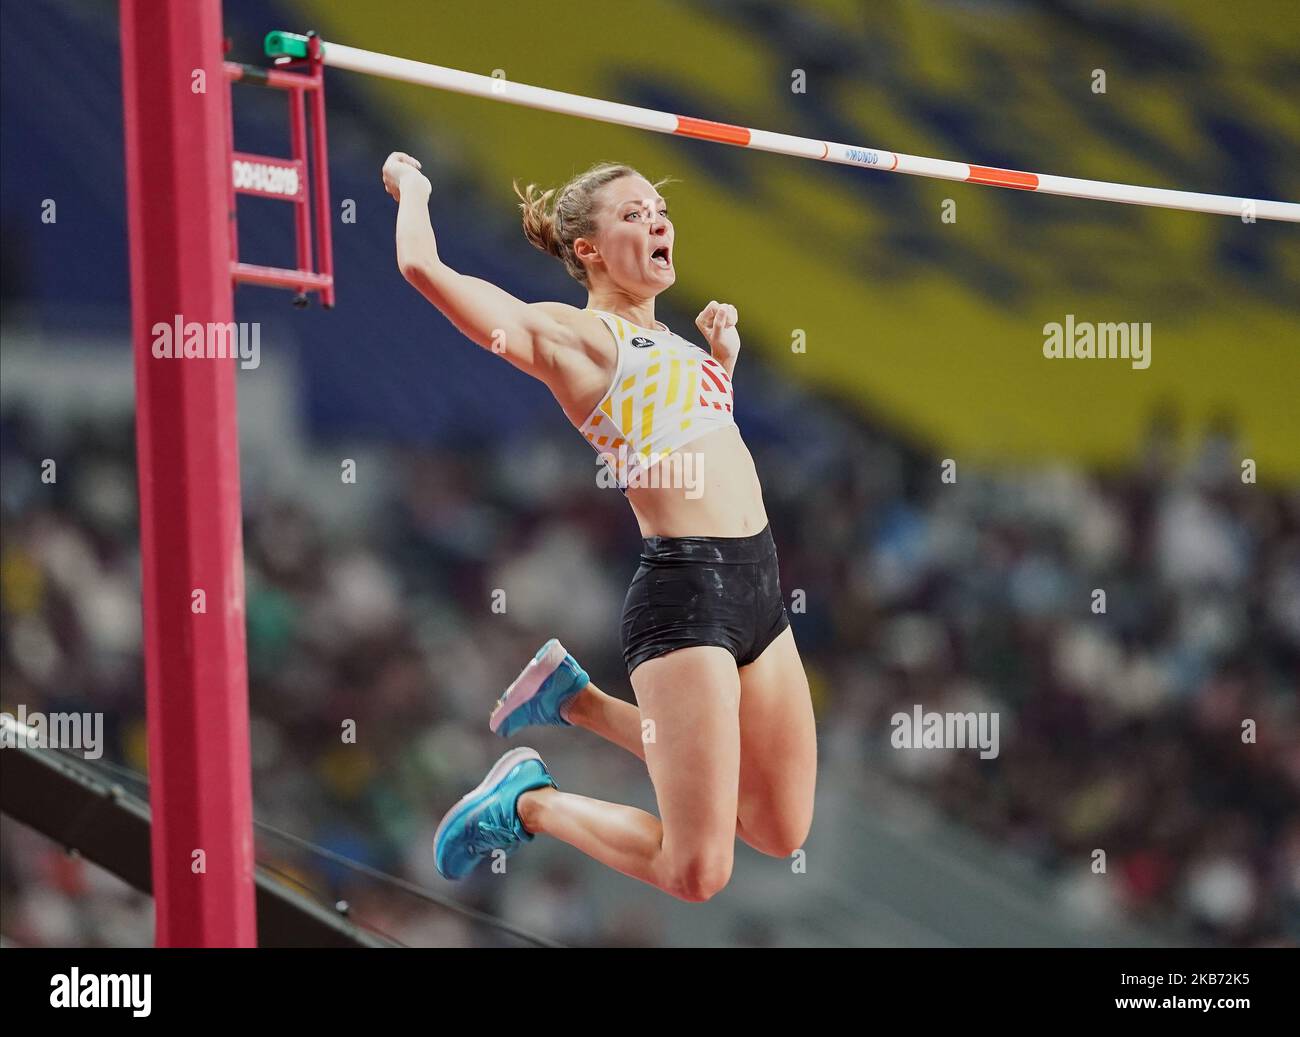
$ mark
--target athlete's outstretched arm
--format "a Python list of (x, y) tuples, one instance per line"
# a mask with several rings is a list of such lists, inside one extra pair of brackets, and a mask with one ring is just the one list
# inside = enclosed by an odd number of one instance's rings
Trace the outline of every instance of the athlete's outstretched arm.
[(556, 303), (528, 304), (486, 280), (458, 273), (440, 260), (428, 209), (431, 183), (420, 171), (420, 163), (404, 153), (394, 152), (383, 165), (384, 187), (399, 203), (396, 227), (397, 262), (402, 275), (472, 341), (499, 354), (515, 366), (549, 384), (557, 366), (556, 358), (562, 351), (581, 345), (580, 334), (565, 318), (564, 311), (577, 309)]

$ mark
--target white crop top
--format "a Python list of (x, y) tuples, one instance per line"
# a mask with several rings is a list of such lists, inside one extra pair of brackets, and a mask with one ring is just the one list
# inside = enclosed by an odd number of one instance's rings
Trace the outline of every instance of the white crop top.
[(592, 444), (623, 490), (638, 483), (656, 463), (709, 432), (734, 425), (732, 382), (723, 366), (702, 348), (678, 336), (661, 324), (658, 330), (643, 328), (606, 311), (588, 310), (598, 316), (615, 337), (618, 353), (616, 370), (608, 391), (580, 428), (581, 434)]

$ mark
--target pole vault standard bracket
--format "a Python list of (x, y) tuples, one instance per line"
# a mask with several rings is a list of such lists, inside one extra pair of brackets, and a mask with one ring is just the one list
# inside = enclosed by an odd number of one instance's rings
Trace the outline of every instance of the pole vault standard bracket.
[[(322, 306), (331, 308), (335, 301), (333, 271), (322, 52), (318, 36), (305, 36), (296, 62), (285, 61), (281, 67), (270, 69), (227, 61), (222, 63), (229, 84), (242, 83), (285, 91), (288, 95), (292, 157), (288, 159), (234, 151), (232, 113), (227, 134), (230, 177), (231, 270), (233, 282), (295, 289), (294, 305), (306, 306), (309, 292), (318, 292)], [(296, 270), (240, 262), (238, 252), (236, 197), (239, 193), (288, 202), (294, 206)], [(313, 222), (316, 236), (316, 262), (313, 266)], [(284, 71), (285, 65), (306, 71)], [(233, 113), (233, 95), (228, 109)]]

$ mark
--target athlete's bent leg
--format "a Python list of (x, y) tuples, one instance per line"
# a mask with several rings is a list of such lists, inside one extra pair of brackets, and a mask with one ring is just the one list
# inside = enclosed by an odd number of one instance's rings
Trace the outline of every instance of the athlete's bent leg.
[(603, 692), (593, 683), (589, 683), (574, 698), (564, 714), (569, 722), (592, 732), (644, 760), (645, 752), (642, 742), (642, 716), (637, 706)]
[(739, 669), (741, 691), (739, 712), (741, 752), (739, 776), (738, 818), (745, 840), (760, 851), (778, 857), (788, 857), (803, 844), (812, 823), (817, 769), (817, 752), (815, 720), (807, 678), (794, 641), (792, 629), (787, 626), (753, 663)]
[[(566, 712), (566, 718), (572, 723), (589, 731), (626, 750), (644, 761), (642, 716), (638, 707), (605, 692), (591, 682), (576, 696)], [(758, 852), (774, 856), (790, 856), (785, 850), (789, 839), (773, 838), (772, 826), (760, 820), (769, 813), (765, 807), (750, 808), (751, 823), (756, 824), (758, 831), (750, 832), (738, 816), (735, 835)], [(750, 709), (758, 724), (767, 710)], [(741, 670), (743, 688), (745, 674), (754, 672), (752, 665)], [(761, 674), (756, 678), (751, 676), (750, 683), (765, 684)], [(813, 747), (813, 768), (815, 776), (815, 738)], [(761, 690), (750, 697), (765, 698)], [(791, 696), (798, 696), (797, 686), (789, 692)], [(742, 774), (744, 769), (743, 734), (742, 736)], [(761, 773), (761, 767), (751, 767), (750, 771)], [(752, 794), (746, 797), (742, 792), (742, 800), (755, 798)], [(761, 670), (770, 669), (770, 663), (765, 663)], [(742, 716), (745, 697), (742, 692)], [(804, 678), (805, 696), (807, 686)]]
[(551, 789), (541, 789), (522, 794), (517, 807), (527, 830), (552, 835), (623, 873), (655, 886), (683, 900), (697, 902), (709, 899), (729, 882), (733, 864), (740, 751), (739, 708), (740, 684), (732, 655), (722, 648), (704, 646), (682, 649), (643, 663), (631, 675), (638, 702), (637, 716), (651, 722), (641, 744), (639, 718), (636, 727), (659, 806), (660, 819), (630, 806), (608, 803)]

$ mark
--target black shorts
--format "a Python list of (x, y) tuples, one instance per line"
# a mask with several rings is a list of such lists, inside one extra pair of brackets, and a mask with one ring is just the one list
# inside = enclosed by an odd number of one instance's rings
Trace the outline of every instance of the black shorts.
[(628, 674), (643, 662), (681, 648), (705, 645), (723, 646), (735, 657), (738, 667), (752, 663), (789, 624), (780, 586), (776, 548), (768, 525), (758, 534), (741, 538), (714, 537), (644, 538), (640, 565), (628, 591), (622, 617), (622, 643)]

